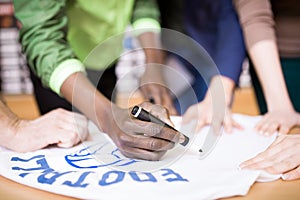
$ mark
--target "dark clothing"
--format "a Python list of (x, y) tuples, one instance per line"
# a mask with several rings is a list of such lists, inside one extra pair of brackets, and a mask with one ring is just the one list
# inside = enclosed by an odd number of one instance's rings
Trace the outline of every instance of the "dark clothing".
[[(76, 110), (76, 108), (72, 108), (72, 105), (67, 101), (48, 88), (43, 87), (40, 79), (30, 70), (31, 79), (33, 83), (34, 89), (35, 98), (39, 108), (40, 114), (44, 114), (54, 109), (59, 108), (63, 108), (67, 110), (72, 111)], [(107, 68), (104, 72), (102, 71), (88, 70), (87, 71), (88, 76), (91, 81), (103, 95), (109, 99), (114, 102), (114, 94), (115, 90), (114, 90), (117, 79), (115, 72), (115, 64), (111, 67)], [(99, 76), (101, 78), (99, 81)]]
[[(300, 67), (300, 59), (298, 58), (281, 58), (281, 63), (286, 85), (289, 93), (290, 98), (296, 111), (300, 113), (300, 92), (299, 94), (300, 83), (299, 78), (300, 70), (299, 65)], [(254, 68), (251, 63), (250, 71), (252, 80), (256, 95), (257, 102), (260, 109), (260, 114), (265, 114), (267, 111), (267, 107), (262, 88), (258, 78), (255, 72)], [(280, 93), (279, 95), (278, 93), (279, 97), (280, 99)]]
[[(185, 34), (190, 37), (204, 48), (213, 60), (220, 74), (231, 79), (236, 83), (238, 82), (242, 67), (246, 54), (242, 32), (238, 19), (231, 0), (219, 0), (215, 1), (207, 0), (188, 0), (184, 1), (180, 0), (174, 0), (171, 4), (166, 1), (162, 0), (158, 2), (161, 12), (161, 27), (175, 30)], [(202, 65), (202, 61), (199, 57), (197, 66), (193, 66), (187, 62), (182, 62), (194, 78), (191, 91), (187, 91), (178, 98), (175, 103), (178, 110), (182, 113), (191, 105), (203, 100), (207, 90), (208, 83), (205, 74), (200, 74), (196, 68)], [(185, 55), (193, 54), (192, 49), (183, 49)], [(187, 59), (176, 55), (181, 61)], [(190, 96), (192, 95), (197, 97), (197, 102)], [(164, 42), (164, 35), (162, 35), (163, 40)]]

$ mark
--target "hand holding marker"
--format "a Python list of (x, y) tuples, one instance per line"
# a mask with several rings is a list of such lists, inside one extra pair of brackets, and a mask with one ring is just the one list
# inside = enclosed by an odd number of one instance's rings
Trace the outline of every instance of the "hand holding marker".
[[(171, 129), (177, 132), (180, 132), (176, 130), (176, 129), (169, 125), (164, 122), (147, 111), (143, 109), (144, 108), (138, 106), (134, 106), (131, 112), (132, 115), (136, 118), (142, 121), (152, 122), (166, 127)], [(181, 134), (184, 138), (184, 141), (180, 143), (182, 146), (186, 146), (188, 144), (189, 140), (189, 138), (185, 135), (181, 133)]]

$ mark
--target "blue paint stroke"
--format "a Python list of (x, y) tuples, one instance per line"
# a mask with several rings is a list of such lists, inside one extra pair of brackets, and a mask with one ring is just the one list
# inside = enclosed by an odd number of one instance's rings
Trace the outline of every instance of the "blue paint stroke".
[(188, 179), (183, 178), (181, 175), (175, 172), (171, 169), (160, 169), (161, 171), (165, 171), (167, 172), (161, 175), (164, 176), (172, 175), (175, 177), (171, 178), (167, 178), (166, 181), (171, 182), (177, 181), (181, 181), (188, 182)]
[[(105, 146), (110, 144), (110, 142), (106, 142), (106, 143), (99, 144), (94, 144), (84, 148), (80, 150), (76, 153), (65, 155), (65, 159), (68, 164), (75, 168), (84, 169), (98, 168), (110, 166), (124, 166), (131, 165), (135, 163), (140, 161), (123, 156), (122, 154), (118, 155), (120, 152), (118, 148), (113, 149), (109, 155), (112, 157), (111, 162), (103, 164), (98, 164), (97, 160), (93, 157), (97, 154), (107, 154), (107, 151), (103, 150)], [(88, 162), (84, 162), (82, 166), (80, 161), (87, 161), (89, 160), (97, 162), (97, 164), (91, 164), (88, 166), (83, 166), (84, 164), (87, 165)], [(95, 150), (91, 151), (90, 149), (95, 146), (97, 147)], [(99, 147), (96, 146), (99, 145)]]
[(45, 158), (45, 155), (36, 155), (38, 156), (34, 156), (28, 159), (23, 159), (19, 157), (13, 157), (12, 156), (11, 161), (17, 162), (20, 161), (18, 162), (23, 162), (27, 163), (33, 160), (34, 159), (39, 159), (37, 160), (36, 160), (36, 164), (40, 165), (38, 166), (40, 167), (30, 168), (13, 167), (12, 166), (12, 170), (18, 170), (29, 171), (42, 170), (46, 170), (50, 168)]
[(91, 173), (96, 173), (94, 172), (88, 171), (90, 172), (85, 172), (81, 174), (77, 181), (74, 183), (73, 183), (70, 181), (69, 180), (64, 182), (63, 185), (67, 185), (71, 187), (76, 187), (85, 188), (90, 184), (88, 183), (83, 183), (86, 177)]

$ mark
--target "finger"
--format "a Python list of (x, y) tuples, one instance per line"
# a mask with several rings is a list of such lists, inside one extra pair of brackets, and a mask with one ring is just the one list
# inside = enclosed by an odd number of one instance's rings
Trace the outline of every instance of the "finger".
[(255, 128), (258, 132), (262, 134), (262, 130), (261, 130), (263, 126), (267, 123), (268, 119), (268, 115), (267, 114), (256, 124)]
[(160, 160), (162, 156), (167, 152), (163, 151), (147, 151), (149, 150), (134, 148), (128, 147), (125, 149), (120, 149), (121, 153), (127, 157), (137, 159), (141, 159), (145, 160), (156, 161)]
[(67, 124), (65, 123), (60, 125), (60, 128), (65, 131), (65, 132), (64, 136), (65, 135), (68, 137), (76, 139), (76, 142), (79, 142), (81, 138), (80, 136), (81, 136), (82, 129), (73, 122), (74, 123), (67, 123)]
[(289, 127), (285, 125), (281, 125), (279, 128), (279, 132), (278, 130), (279, 134), (288, 134), (288, 133), (290, 129)]
[(75, 144), (71, 141), (64, 141), (66, 142), (61, 142), (57, 143), (57, 146), (63, 148), (69, 148), (73, 146)]
[(151, 84), (147, 84), (142, 86), (143, 90), (143, 92), (142, 90), (144, 96), (148, 99), (154, 101), (154, 102), (149, 101), (152, 103), (158, 104), (162, 104), (161, 92), (159, 86)]
[(253, 169), (255, 170), (267, 168), (273, 165), (274, 163), (268, 160), (257, 160), (260, 158), (255, 157), (255, 158), (248, 160), (242, 163), (241, 163), (239, 167), (243, 169)]
[(186, 124), (193, 120), (193, 119), (197, 119), (200, 118), (199, 111), (198, 113), (196, 109), (198, 109), (194, 106), (190, 106), (192, 107), (189, 107), (187, 111), (184, 113), (182, 121), (182, 124)]
[(153, 98), (155, 104), (163, 105), (163, 101), (160, 94), (156, 92), (155, 92), (151, 94), (151, 98)]
[(144, 134), (148, 136), (159, 138), (177, 143), (180, 141), (181, 141), (181, 137), (182, 137), (180, 133), (176, 131), (165, 126), (149, 122), (139, 121), (140, 120), (135, 120), (135, 123), (129, 122), (126, 123), (126, 129), (130, 131), (128, 132), (132, 132), (140, 134)]
[[(64, 130), (63, 131), (63, 133), (61, 136), (62, 140), (68, 141), (70, 141), (74, 144), (76, 144), (82, 141), (86, 138), (88, 133), (88, 129), (87, 125), (84, 127), (73, 122), (74, 123), (68, 123), (60, 124), (60, 129)], [(61, 141), (63, 142), (65, 141)]]
[(258, 169), (266, 168), (271, 166), (277, 162), (279, 162), (279, 163), (287, 157), (288, 155), (284, 153), (283, 148), (281, 144), (281, 141), (283, 139), (279, 139), (280, 141), (275, 141), (275, 143), (271, 145), (263, 152), (259, 154), (253, 158), (244, 162), (240, 165), (241, 168)]
[(267, 136), (271, 134), (268, 132), (269, 127), (269, 123), (266, 122), (266, 123), (261, 126), (259, 132), (259, 134)]
[(233, 123), (233, 127), (234, 127), (240, 130), (244, 130), (244, 127), (239, 123), (237, 121), (233, 120), (232, 123)]
[(174, 126), (173, 122), (170, 119), (169, 114), (167, 109), (160, 105), (159, 105), (155, 104), (157, 105), (152, 105), (151, 110), (150, 109), (149, 113), (158, 118), (162, 121), (170, 125), (170, 126)]
[(264, 152), (260, 153), (254, 157), (248, 160), (247, 160), (240, 164), (240, 168), (250, 168), (248, 169), (255, 168), (259, 168), (264, 166), (266, 165), (262, 163), (265, 162), (266, 162), (267, 158), (271, 156), (269, 155), (268, 154), (268, 150), (267, 150)]
[(89, 134), (88, 125), (88, 121), (86, 117), (85, 120), (80, 123), (79, 122), (78, 131), (79, 137), (81, 141), (82, 141), (86, 140)]
[(281, 143), (286, 137), (286, 135), (279, 135), (275, 140), (268, 148), (268, 149), (275, 148), (273, 147)]
[(136, 148), (143, 149), (151, 151), (164, 151), (172, 149), (175, 145), (175, 143), (164, 140), (158, 138), (152, 137), (148, 137), (140, 135), (136, 135), (136, 136), (129, 138), (128, 136), (126, 140), (122, 140), (123, 144), (124, 144), (127, 146)]
[(76, 133), (70, 134), (69, 132), (68, 134), (62, 135), (61, 136), (59, 139), (58, 146), (63, 147), (70, 147), (74, 145), (79, 143), (80, 141), (80, 140)]
[(266, 131), (266, 134), (269, 135), (273, 135), (276, 131), (278, 129), (279, 125), (277, 122), (272, 122), (268, 127)]
[(167, 94), (163, 96), (163, 106), (167, 108), (170, 115), (178, 115), (178, 113), (169, 94)]
[(300, 166), (297, 167), (297, 168), (288, 172), (284, 174), (283, 175), (283, 180), (292, 180), (299, 179), (300, 177)]
[(285, 159), (284, 160), (275, 162), (274, 164), (264, 169), (266, 171), (273, 174), (280, 174), (291, 170), (292, 169), (293, 169), (299, 165), (295, 163), (297, 162), (292, 162), (293, 159), (289, 158), (287, 158)]
[(198, 120), (197, 123), (195, 131), (198, 132), (206, 125), (206, 120), (202, 118)]
[[(72, 113), (74, 120), (73, 119), (74, 131), (76, 131), (78, 134), (78, 136), (80, 139), (82, 141), (86, 139), (88, 135), (88, 119), (84, 116), (78, 113)], [(71, 121), (70, 123), (72, 123)]]
[(142, 102), (142, 103), (138, 105), (140, 106), (147, 111), (150, 112), (150, 111), (153, 106), (153, 104), (147, 101), (144, 101), (146, 102)]
[(226, 133), (232, 133), (232, 128), (233, 124), (231, 123), (233, 123), (231, 118), (229, 117), (225, 117), (223, 124), (224, 125), (224, 129)]
[(72, 133), (63, 129), (59, 128), (58, 128), (56, 129), (55, 130), (55, 134), (47, 135), (47, 138), (48, 144), (56, 144), (60, 147), (68, 148), (69, 147), (73, 146), (73, 145), (78, 143), (78, 141), (79, 141), (76, 133)]

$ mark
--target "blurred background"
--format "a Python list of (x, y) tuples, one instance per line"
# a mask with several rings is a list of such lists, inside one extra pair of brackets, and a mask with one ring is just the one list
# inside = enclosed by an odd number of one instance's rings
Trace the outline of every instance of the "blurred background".
[[(0, 0), (0, 90), (3, 97), (9, 107), (18, 115), (25, 118), (34, 118), (39, 115), (33, 95), (33, 89), (28, 68), (26, 63), (26, 59), (22, 53), (20, 45), (18, 41), (19, 31), (18, 27), (20, 27), (14, 16), (14, 12), (12, 2), (11, 0)], [(130, 76), (126, 76), (126, 79), (122, 78), (126, 74), (135, 67), (142, 64), (144, 61), (144, 55), (142, 51), (134, 51), (134, 53), (127, 54), (121, 57), (117, 65), (116, 72), (117, 77), (123, 82), (118, 89), (117, 102), (121, 107), (127, 107), (138, 102), (142, 101), (141, 97), (138, 93), (134, 95), (132, 101), (124, 101), (128, 96), (127, 92), (138, 85), (139, 71), (136, 75)], [(233, 105), (233, 111), (245, 114), (249, 114), (253, 115), (258, 113), (251, 84), (251, 79), (248, 71), (249, 65), (246, 59), (243, 65), (243, 70), (240, 77), (239, 86), (236, 90)], [(130, 34), (125, 34), (124, 42), (123, 43), (125, 51), (136, 48), (139, 45), (136, 39)]]

